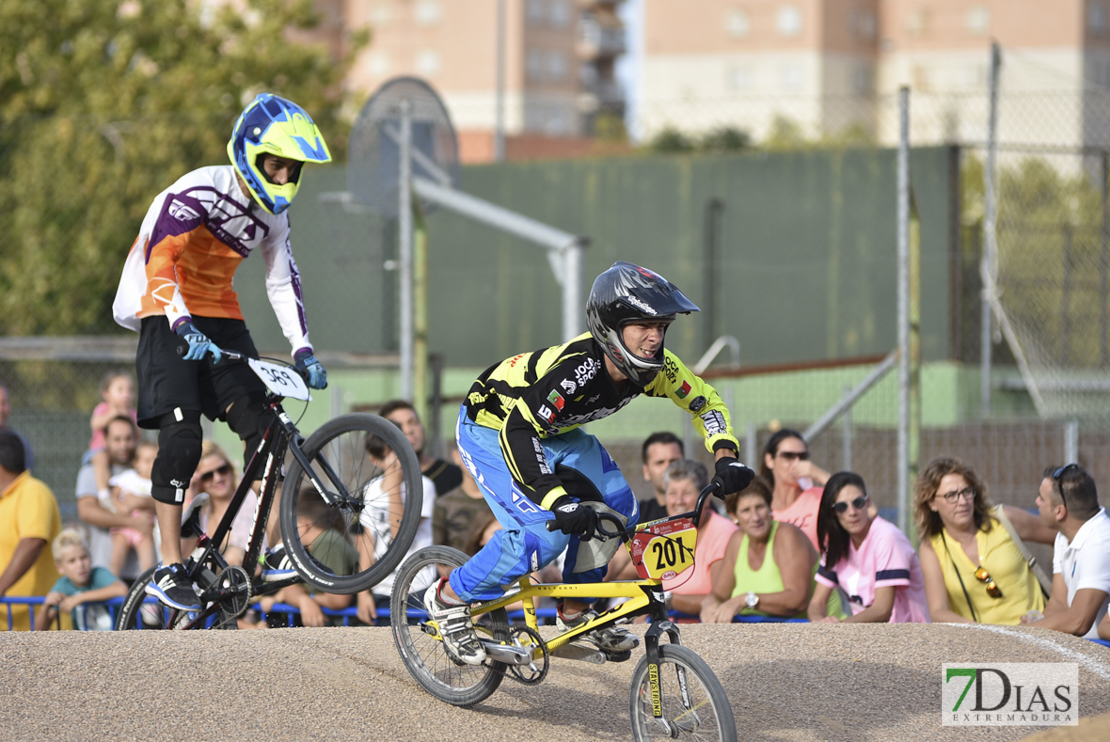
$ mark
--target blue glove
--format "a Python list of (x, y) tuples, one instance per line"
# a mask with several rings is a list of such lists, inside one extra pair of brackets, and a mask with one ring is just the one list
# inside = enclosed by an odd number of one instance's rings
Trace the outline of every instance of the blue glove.
[(713, 483), (719, 485), (714, 494), (723, 499), (726, 495), (741, 491), (750, 485), (755, 476), (753, 471), (735, 458), (725, 457), (716, 461)]
[(320, 362), (316, 359), (311, 350), (307, 349), (301, 349), (295, 356), (295, 367), (306, 379), (308, 386), (313, 389), (323, 389), (327, 387), (327, 375), (326, 371)]
[(188, 348), (184, 355), (184, 359), (197, 361), (202, 360), (206, 352), (211, 352), (214, 363), (218, 363), (222, 356), (220, 349), (205, 335), (195, 328), (191, 321), (185, 321), (178, 325), (175, 332), (188, 342)]

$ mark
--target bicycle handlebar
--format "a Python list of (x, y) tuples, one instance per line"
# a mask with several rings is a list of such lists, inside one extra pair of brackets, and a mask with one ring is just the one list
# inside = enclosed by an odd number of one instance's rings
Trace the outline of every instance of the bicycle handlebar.
[[(610, 538), (620, 537), (624, 540), (630, 531), (619, 518), (609, 513), (597, 512), (598, 523), (591, 537), (604, 541)], [(694, 510), (687, 513), (677, 514), (661, 520), (670, 520), (682, 518), (689, 518), (695, 523), (699, 523), (708, 497), (714, 493), (719, 486), (712, 482), (700, 491)], [(548, 531), (555, 531), (559, 529), (555, 519), (546, 520), (545, 526)], [(615, 526), (616, 530), (611, 531), (602, 527), (602, 523), (607, 521)], [(582, 503), (588, 506), (589, 500)]]

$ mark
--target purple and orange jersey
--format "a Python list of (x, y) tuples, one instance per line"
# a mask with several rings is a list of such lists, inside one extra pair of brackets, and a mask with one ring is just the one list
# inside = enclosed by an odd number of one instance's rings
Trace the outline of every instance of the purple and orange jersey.
[(311, 347), (303, 307), (300, 277), (289, 245), (289, 221), (286, 214), (273, 215), (260, 208), (239, 188), (232, 166), (215, 166), (195, 170), (182, 177), (153, 201), (127, 258), (113, 306), (114, 319), (123, 326), (138, 332), (141, 318), (165, 314), (173, 328), (194, 316), (243, 319), (236, 293), (233, 288), (233, 278), (239, 263), (257, 247), (266, 261), (266, 284), (268, 297), (284, 333), (294, 350)]

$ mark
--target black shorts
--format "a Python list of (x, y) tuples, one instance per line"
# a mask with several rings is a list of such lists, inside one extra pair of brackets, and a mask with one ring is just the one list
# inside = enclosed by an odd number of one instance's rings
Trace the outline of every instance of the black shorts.
[[(213, 420), (223, 419), (223, 412), (235, 401), (249, 394), (265, 395), (266, 387), (247, 364), (222, 360), (215, 365), (209, 353), (200, 361), (185, 360), (178, 352), (178, 348), (187, 346), (185, 340), (170, 330), (167, 318), (163, 315), (142, 318), (136, 363), (138, 386), (138, 423), (141, 428), (158, 429), (160, 417), (177, 409), (198, 411)], [(252, 358), (259, 357), (244, 321), (222, 318), (192, 317), (194, 326), (222, 349), (232, 350)]]

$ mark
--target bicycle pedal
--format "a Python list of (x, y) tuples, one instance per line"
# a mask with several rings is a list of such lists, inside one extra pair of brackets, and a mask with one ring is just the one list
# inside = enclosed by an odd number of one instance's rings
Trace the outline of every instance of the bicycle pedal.
[(593, 664), (601, 665), (605, 663), (608, 659), (604, 653), (592, 645), (574, 642), (570, 642), (559, 647), (559, 648), (551, 650), (551, 655), (562, 658), (583, 661)]

